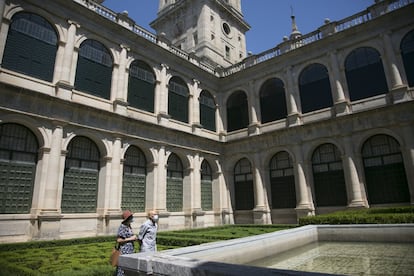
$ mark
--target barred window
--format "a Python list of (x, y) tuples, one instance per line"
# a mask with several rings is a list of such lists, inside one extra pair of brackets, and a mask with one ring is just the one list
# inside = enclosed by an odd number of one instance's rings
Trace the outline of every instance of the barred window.
[(50, 82), (53, 80), (54, 68), (58, 45), (58, 37), (56, 31), (50, 23), (40, 16), (31, 13), (21, 12), (13, 16), (7, 37), (2, 60), (2, 67), (11, 70)]
[(155, 82), (155, 78), (153, 73), (148, 67), (146, 64), (140, 61), (135, 61), (137, 62), (132, 63), (130, 67), (130, 71), (129, 71), (131, 76), (154, 85)]
[(146, 160), (145, 156), (142, 151), (138, 148), (134, 146), (130, 146), (125, 154), (123, 170), (122, 198), (121, 207), (123, 209), (128, 209), (134, 212), (144, 212), (145, 210), (146, 179)]
[(352, 101), (358, 100), (378, 95), (383, 94), (388, 92), (388, 87), (382, 61), (380, 55), (377, 50), (367, 47), (362, 47), (357, 49), (356, 49), (349, 54), (345, 61), (345, 70), (349, 92), (349, 96)]
[(324, 65), (318, 64), (311, 64), (304, 69), (301, 73), (299, 77), (299, 86), (301, 103), (302, 113), (305, 113), (329, 107), (333, 104), (331, 89), (328, 71)]
[(203, 127), (209, 130), (214, 131), (216, 130), (216, 121), (215, 123), (216, 115), (216, 105), (213, 97), (208, 91), (204, 90), (203, 90), (200, 95), (199, 102), (200, 100), (200, 122)]
[(212, 182), (212, 171), (209, 163), (205, 160), (204, 159), (201, 165), (201, 206), (203, 210), (212, 210), (213, 208), (213, 203)]
[(369, 138), (363, 145), (362, 152), (366, 185), (369, 203), (373, 204), (406, 203), (410, 202), (410, 196), (404, 162), (398, 141), (389, 135), (379, 134)]
[(314, 183), (316, 201), (316, 205), (321, 206), (343, 206), (347, 204), (347, 195), (346, 191), (345, 180), (342, 163), (341, 155), (337, 147), (333, 144), (328, 143), (319, 146), (314, 152), (312, 156), (312, 163)]
[(155, 77), (153, 72), (150, 66), (144, 62), (139, 60), (135, 60), (131, 65), (129, 71), (128, 94), (128, 102), (131, 107), (133, 107), (150, 112), (154, 112), (154, 106), (155, 84)]
[(284, 118), (286, 118), (287, 114), (287, 107), (286, 103), (285, 94), (284, 83), (280, 79), (276, 78), (272, 78), (267, 80), (262, 86), (260, 90), (261, 121), (262, 123), (266, 123)]
[(64, 178), (63, 182), (62, 199), (62, 213), (81, 213), (96, 212), (97, 196), (98, 189), (100, 153), (97, 147), (93, 141), (86, 137), (80, 136), (73, 138), (68, 147), (68, 153), (66, 157)]
[(0, 214), (12, 214), (29, 213), (31, 208), (34, 183), (38, 151), (39, 146), (35, 135), (27, 128), (22, 125), (11, 123), (0, 124)]
[(188, 108), (189, 102), (188, 104), (189, 91), (184, 81), (178, 77), (173, 77), (169, 82), (168, 105), (168, 113), (173, 119), (187, 123), (188, 121)]
[(183, 205), (183, 167), (181, 161), (177, 155), (172, 152), (168, 159), (167, 166), (167, 196), (166, 203), (168, 212), (169, 211), (175, 212), (182, 211)]
[(79, 55), (83, 57), (108, 67), (112, 67), (112, 58), (105, 47), (100, 43), (96, 41), (92, 40), (87, 40), (81, 44)]
[(296, 208), (296, 197), (294, 177), (293, 163), (288, 152), (283, 151), (279, 152), (273, 156), (270, 162), (269, 167), (271, 186), (272, 209), (287, 208)]
[(253, 175), (250, 163), (248, 159), (244, 158), (236, 163), (234, 170), (234, 180), (235, 192), (236, 210), (252, 210), (254, 207), (254, 196), (253, 179)]
[(52, 27), (46, 20), (41, 17), (34, 14), (26, 13), (20, 13), (15, 16), (14, 15), (11, 26), (11, 29), (19, 32), (29, 36), (36, 39), (40, 40), (51, 45), (57, 45), (57, 38), (55, 30)]

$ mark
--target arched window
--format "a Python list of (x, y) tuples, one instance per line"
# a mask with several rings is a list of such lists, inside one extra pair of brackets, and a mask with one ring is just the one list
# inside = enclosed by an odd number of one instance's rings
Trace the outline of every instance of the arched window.
[(204, 90), (203, 90), (200, 95), (199, 101), (200, 109), (200, 122), (203, 127), (207, 129), (212, 131), (216, 131), (216, 105), (213, 97), (208, 91)]
[(0, 124), (0, 214), (26, 214), (30, 212), (32, 201), (33, 190), (39, 146), (35, 135), (27, 128), (18, 124), (8, 123)]
[(242, 91), (237, 91), (230, 96), (227, 101), (227, 130), (232, 131), (242, 129), (248, 127), (249, 121), (248, 108), (247, 95)]
[(324, 65), (318, 64), (313, 64), (306, 67), (301, 73), (299, 77), (299, 86), (301, 103), (302, 113), (305, 113), (329, 107), (333, 104), (331, 88), (330, 84), (328, 71)]
[(129, 209), (133, 212), (145, 212), (145, 205), (146, 183), (146, 160), (145, 156), (142, 151), (138, 148), (134, 146), (130, 146), (127, 151), (125, 155), (123, 167), (122, 201), (121, 206), (123, 210)]
[(202, 164), (201, 165), (201, 205), (202, 209), (206, 211), (214, 209), (213, 208), (212, 184), (213, 177), (211, 168), (209, 164), (206, 160), (203, 160)]
[(379, 54), (374, 48), (362, 47), (351, 52), (345, 61), (345, 70), (349, 92), (350, 100), (354, 101), (378, 95), (383, 94), (388, 92), (388, 87), (386, 82), (386, 78), (383, 67), (383, 64)]
[(68, 146), (68, 152), (66, 158), (63, 185), (61, 209), (62, 209), (62, 213), (85, 213), (96, 212), (97, 196), (98, 189), (100, 153), (97, 147), (93, 141), (86, 137), (79, 136), (72, 139)]
[(55, 60), (58, 47), (58, 38), (55, 30), (50, 23), (40, 16), (30, 13), (23, 12), (15, 14), (11, 21), (10, 27), (4, 51), (2, 63), (2, 67), (18, 72), (50, 82), (53, 80)]
[(346, 189), (341, 157), (340, 153), (335, 145), (331, 144), (323, 144), (314, 151), (312, 158), (312, 163), (314, 183), (316, 202), (316, 206), (343, 206), (347, 204), (347, 198)]
[(234, 175), (235, 197), (235, 201), (236, 210), (252, 210), (254, 207), (254, 195), (253, 176), (250, 162), (245, 157), (236, 163), (234, 170)]
[(185, 82), (181, 78), (177, 77), (173, 77), (169, 82), (168, 95), (168, 113), (171, 117), (173, 119), (187, 123), (188, 121), (188, 109), (189, 91), (187, 86)]
[(272, 209), (285, 208), (296, 208), (296, 202), (295, 181), (294, 176), (293, 163), (288, 153), (286, 152), (280, 152), (273, 156), (270, 162), (269, 168), (271, 185), (272, 203)]
[(75, 82), (75, 89), (77, 90), (86, 92), (92, 95), (106, 99), (110, 99), (110, 95), (113, 63), (112, 57), (110, 53), (103, 44), (97, 41), (88, 39), (80, 45)]
[(407, 180), (402, 156), (399, 143), (393, 137), (386, 135), (375, 135), (367, 140), (364, 144), (362, 150), (362, 155), (364, 164), (365, 178), (368, 195), (369, 204), (376, 204), (410, 202), (410, 198)]
[(412, 30), (404, 37), (401, 43), (400, 48), (403, 61), (406, 75), (407, 77), (408, 84), (410, 87), (414, 86), (414, 30)]
[(260, 90), (261, 121), (263, 123), (265, 123), (281, 119), (286, 118), (287, 114), (287, 107), (286, 102), (284, 85), (282, 81), (278, 78), (274, 78), (266, 81), (262, 86)]
[(182, 163), (178, 156), (172, 152), (168, 159), (167, 166), (167, 198), (166, 203), (168, 211), (175, 212), (182, 211), (183, 205), (183, 179), (184, 175)]
[(132, 63), (129, 70), (128, 95), (128, 103), (133, 107), (147, 111), (154, 112), (154, 99), (155, 81), (155, 77), (153, 72), (150, 66), (148, 66), (145, 62), (136, 60)]

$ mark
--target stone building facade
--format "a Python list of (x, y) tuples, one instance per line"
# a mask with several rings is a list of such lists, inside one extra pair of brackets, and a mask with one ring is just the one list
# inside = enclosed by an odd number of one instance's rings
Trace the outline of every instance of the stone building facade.
[[(121, 220), (121, 211), (129, 207), (135, 214), (137, 226), (144, 220), (146, 211), (156, 208), (160, 213), (160, 229), (165, 230), (203, 227), (237, 223), (295, 223), (299, 217), (330, 212), (341, 209), (391, 205), (413, 204), (414, 199), (414, 6), (411, 0), (380, 0), (366, 9), (339, 22), (327, 22), (313, 33), (287, 38), (274, 48), (259, 54), (241, 58), (240, 62), (224, 67), (210, 51), (187, 52), (171, 42), (167, 34), (154, 35), (139, 26), (125, 13), (115, 13), (96, 0), (7, 0), (0, 3), (0, 138), (0, 242), (54, 239), (114, 234)], [(240, 1), (190, 1), (230, 8), (240, 5)], [(248, 23), (234, 30), (244, 34)]]

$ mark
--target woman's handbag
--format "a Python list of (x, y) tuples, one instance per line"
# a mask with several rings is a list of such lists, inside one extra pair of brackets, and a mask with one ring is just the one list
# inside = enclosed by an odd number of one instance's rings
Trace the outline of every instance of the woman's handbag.
[(117, 242), (113, 249), (112, 247), (112, 252), (110, 258), (110, 262), (113, 267), (117, 266), (118, 264), (118, 260), (119, 256), (121, 253), (119, 249), (119, 245)]

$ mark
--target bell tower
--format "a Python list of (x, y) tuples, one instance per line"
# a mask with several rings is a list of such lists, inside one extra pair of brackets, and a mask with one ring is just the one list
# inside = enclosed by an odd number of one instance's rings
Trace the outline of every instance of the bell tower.
[(241, 8), (241, 0), (159, 0), (159, 5), (157, 18), (149, 25), (156, 31), (158, 35), (162, 34), (175, 46), (189, 53), (193, 53), (204, 61), (216, 66), (226, 67), (239, 62), (246, 57), (246, 46), (245, 33), (251, 28), (244, 19)]

